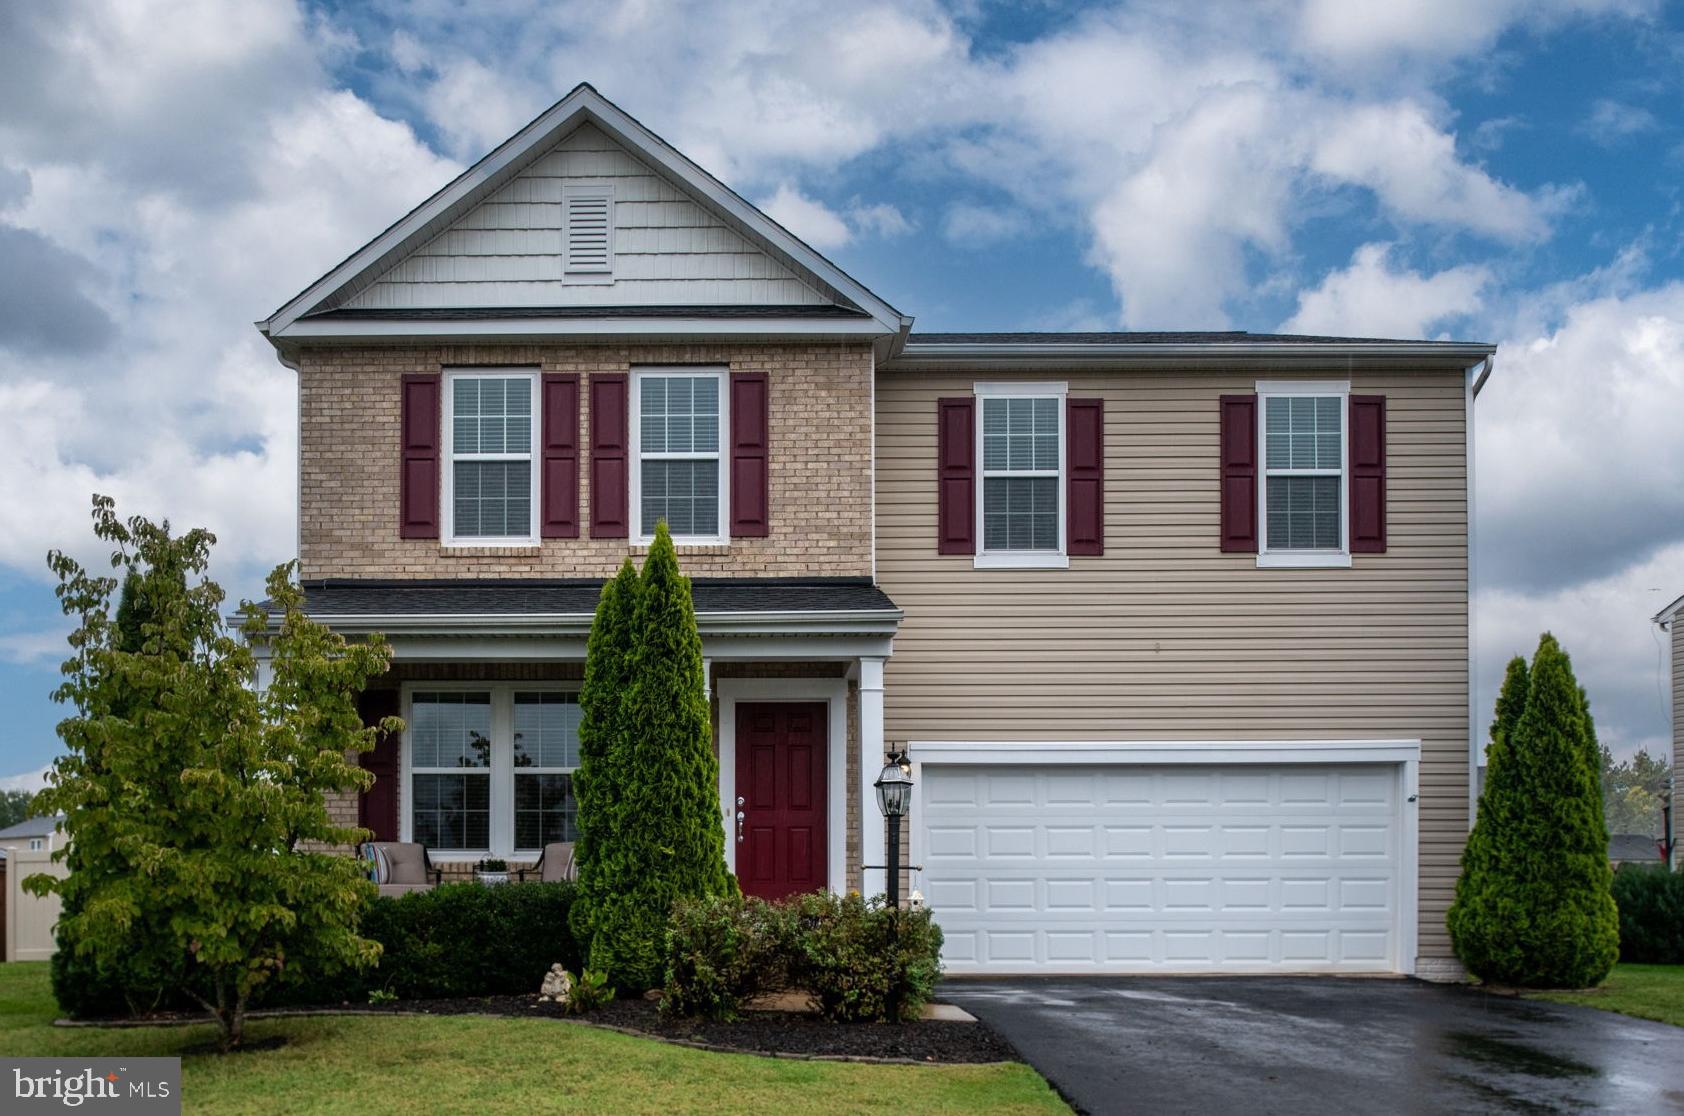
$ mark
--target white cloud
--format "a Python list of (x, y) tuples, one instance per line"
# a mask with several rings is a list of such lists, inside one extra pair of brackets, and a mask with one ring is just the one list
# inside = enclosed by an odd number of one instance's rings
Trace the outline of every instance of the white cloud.
[(943, 237), (957, 246), (967, 248), (987, 247), (1022, 236), (1031, 228), (1030, 216), (1022, 210), (966, 203), (955, 203), (948, 208), (942, 225)]
[(1616, 14), (1641, 17), (1657, 10), (1659, 0), (1307, 0), (1300, 13), (1299, 28), (1304, 43), (1318, 54), (1352, 66), (1396, 65), (1400, 60), (1451, 60), (1484, 54), (1510, 25), (1522, 21), (1532, 30), (1548, 29), (1574, 17)]
[(1466, 318), (1482, 308), (1481, 291), (1492, 281), (1488, 269), (1475, 265), (1459, 265), (1425, 276), (1418, 272), (1392, 266), (1392, 245), (1375, 243), (1358, 247), (1348, 268), (1329, 273), (1318, 287), (1300, 292), (1297, 312), (1281, 326), (1282, 332), (1410, 339), (1430, 337), (1434, 326), (1448, 319)]
[(822, 251), (832, 250), (847, 245), (853, 234), (842, 217), (822, 203), (803, 194), (791, 184), (785, 183), (773, 194), (758, 203), (759, 208), (790, 231), (812, 246)]
[(0, 661), (22, 664), (28, 664), (43, 661), (60, 661), (70, 656), (70, 648), (67, 639), (70, 629), (66, 626), (60, 626), (51, 629), (0, 634)]
[(1572, 657), (1575, 673), (1589, 695), (1601, 740), (1623, 757), (1643, 748), (1654, 754), (1670, 756), (1665, 649), (1656, 642), (1663, 638), (1649, 618), (1684, 590), (1684, 542), (1679, 542), (1618, 573), (1548, 590), (1492, 589), (1476, 595), (1476, 619), (1480, 644), (1478, 710), (1482, 728), (1489, 722), (1507, 660), (1518, 654), (1530, 659), (1541, 631), (1551, 631)]
[[(1684, 438), (1678, 436), (1677, 401), (1684, 398), (1684, 283), (1675, 282), (1651, 290), (1593, 299), (1570, 307), (1548, 332), (1505, 340), (1476, 410), (1481, 578), (1492, 586), (1540, 591), (1612, 576), (1665, 546), (1684, 541)], [(1677, 571), (1672, 596), (1684, 591), (1684, 570)]]
[(907, 235), (915, 229), (916, 225), (895, 206), (887, 203), (866, 204), (856, 199), (850, 205), (847, 212), (848, 225), (861, 234), (886, 239), (891, 239)]
[(0, 777), (0, 791), (26, 791), (32, 794), (41, 790), (46, 786), (48, 774), (52, 769), (50, 764), (35, 770), (7, 776)]
[(1334, 180), (1371, 188), (1386, 211), (1405, 221), (1462, 228), (1509, 240), (1536, 240), (1548, 235), (1550, 218), (1568, 199), (1558, 190), (1535, 197), (1493, 179), (1478, 168), (1458, 159), (1453, 136), (1432, 120), (1422, 106), (1408, 102), (1360, 106), (1337, 115), (1318, 134), (1310, 164), (1313, 170)]
[(1577, 129), (1580, 133), (1605, 146), (1613, 146), (1623, 141), (1658, 128), (1661, 122), (1648, 109), (1605, 98), (1596, 101)]

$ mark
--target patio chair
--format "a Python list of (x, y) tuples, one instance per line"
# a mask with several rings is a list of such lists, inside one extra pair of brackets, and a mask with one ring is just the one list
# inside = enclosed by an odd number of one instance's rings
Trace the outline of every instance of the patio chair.
[(576, 866), (574, 856), (575, 842), (554, 842), (544, 846), (536, 863), (530, 867), (517, 870), (519, 882), (526, 882), (529, 876), (541, 882), (551, 882), (576, 879)]
[(364, 855), (371, 863), (371, 875), (381, 896), (396, 896), (411, 892), (428, 890), (442, 882), (442, 870), (432, 865), (426, 847), (422, 844), (410, 842), (370, 842), (363, 845)]

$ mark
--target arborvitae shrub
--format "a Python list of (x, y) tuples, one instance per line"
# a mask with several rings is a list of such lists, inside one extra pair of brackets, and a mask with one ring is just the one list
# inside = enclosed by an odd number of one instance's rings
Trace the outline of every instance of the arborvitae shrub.
[(1535, 987), (1586, 987), (1602, 981), (1618, 956), (1619, 920), (1612, 896), (1596, 745), (1586, 697), (1574, 678), (1570, 660), (1553, 637), (1545, 633), (1528, 672), (1512, 664), (1498, 706), (1480, 814), (1463, 861), (1463, 874), (1447, 921), (1457, 954), (1476, 977), (1497, 983)]

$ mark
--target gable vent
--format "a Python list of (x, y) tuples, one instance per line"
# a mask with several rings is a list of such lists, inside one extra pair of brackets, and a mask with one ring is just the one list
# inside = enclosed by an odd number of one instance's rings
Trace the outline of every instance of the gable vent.
[(566, 226), (566, 272), (570, 275), (608, 276), (612, 269), (613, 195), (610, 187), (568, 189), (564, 195)]

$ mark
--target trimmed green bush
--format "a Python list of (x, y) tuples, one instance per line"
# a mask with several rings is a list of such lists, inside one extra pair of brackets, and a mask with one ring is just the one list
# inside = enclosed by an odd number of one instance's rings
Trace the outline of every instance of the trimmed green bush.
[(1629, 963), (1660, 964), (1684, 964), (1684, 872), (1668, 870), (1665, 866), (1627, 864), (1613, 874), (1612, 893), (1619, 914), (1620, 960)]
[(1463, 858), (1463, 872), (1447, 921), (1456, 952), (1472, 974), (1484, 980), (1526, 987), (1588, 987), (1603, 980), (1618, 956), (1619, 918), (1611, 894), (1597, 744), (1587, 698), (1574, 677), (1570, 660), (1552, 635), (1545, 633), (1528, 672), (1512, 664), (1498, 707), (1488, 758), (1487, 783), (1475, 829)]
[(775, 903), (727, 897), (675, 905), (667, 941), (667, 977), (662, 1007), (669, 1014), (732, 1018), (753, 995), (786, 987), (805, 991), (824, 1018), (842, 1022), (909, 1021), (917, 1018), (940, 976), (942, 933), (926, 910), (896, 910), (852, 893), (844, 897), (821, 891)]
[(681, 901), (673, 907), (667, 940), (667, 962), (661, 1011), (666, 1014), (728, 1020), (737, 1018), (745, 1002), (762, 993), (787, 986), (788, 976), (784, 941), (786, 920), (781, 909), (762, 900), (733, 895)]
[(580, 693), (579, 764), (571, 782), (577, 809), (578, 835), (574, 851), (579, 894), (570, 914), (574, 938), (587, 945), (593, 937), (593, 914), (612, 893), (616, 882), (599, 867), (598, 850), (616, 848), (623, 814), (618, 808), (622, 771), (630, 764), (624, 714), (625, 699), (630, 690), (632, 658), (635, 647), (633, 627), (640, 582), (630, 558), (625, 559), (617, 576), (604, 584), (589, 636), (582, 689)]
[(622, 993), (637, 993), (662, 983), (668, 914), (676, 901), (729, 894), (735, 886), (725, 866), (723, 826), (718, 799), (718, 766), (712, 743), (710, 710), (705, 694), (701, 643), (695, 620), (689, 580), (681, 575), (671, 537), (663, 520), (645, 562), (636, 596), (629, 689), (620, 712), (625, 737), (591, 778), (593, 795), (602, 789), (600, 781), (613, 780), (606, 835), (592, 843), (589, 965), (605, 974)]
[[(373, 899), (362, 918), (360, 933), (382, 944), (382, 954), (375, 969), (327, 978), (302, 974), (267, 987), (260, 1002), (270, 1007), (369, 1002), (371, 993), (410, 999), (535, 993), (550, 965), (559, 962), (571, 972), (580, 969), (581, 955), (566, 927), (576, 888), (566, 881), (488, 886), (453, 882), (428, 891)], [(76, 1018), (116, 1017), (152, 1010), (192, 1009), (184, 999), (159, 996), (133, 1003), (133, 992), (81, 965), (62, 965), (55, 956), (56, 995), (61, 1008)]]

